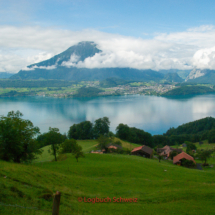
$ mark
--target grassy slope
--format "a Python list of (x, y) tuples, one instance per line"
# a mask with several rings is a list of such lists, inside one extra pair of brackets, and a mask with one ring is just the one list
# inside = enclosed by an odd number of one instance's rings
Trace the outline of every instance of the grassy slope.
[[(77, 140), (77, 143), (82, 146), (83, 152), (86, 153), (90, 152), (92, 150), (96, 150), (96, 145), (99, 143), (95, 140)], [(48, 151), (50, 147), (51, 146), (46, 146), (42, 148), (43, 151), (42, 155), (39, 155), (35, 162), (41, 162), (52, 161), (54, 159), (53, 155), (50, 155), (50, 153)], [(115, 138), (115, 142), (116, 141), (118, 140), (122, 142), (122, 146), (129, 149), (132, 149), (136, 147), (140, 146), (140, 145), (121, 140), (117, 138)]]
[[(37, 163), (32, 165), (16, 164), (0, 161), (0, 186), (1, 188), (0, 201), (9, 204), (14, 204), (32, 207), (39, 207), (45, 209), (51, 209), (53, 202), (39, 198), (44, 189), (48, 189), (54, 192), (58, 190), (62, 192), (60, 211), (62, 214), (144, 214), (181, 214), (214, 214), (215, 184), (214, 178), (215, 172), (199, 171), (176, 166), (164, 161), (160, 163), (156, 160), (146, 159), (141, 157), (125, 155), (97, 154), (86, 154), (86, 158), (83, 158), (77, 163), (73, 156), (68, 155), (67, 160), (56, 162), (49, 162)], [(103, 198), (108, 197), (138, 198), (138, 203), (111, 203), (95, 204), (80, 202), (76, 201), (78, 197), (94, 198), (95, 197)], [(0, 206), (0, 214), (51, 214), (43, 211), (37, 211), (11, 207), (4, 207)], [(6, 174), (7, 178), (3, 177)]]

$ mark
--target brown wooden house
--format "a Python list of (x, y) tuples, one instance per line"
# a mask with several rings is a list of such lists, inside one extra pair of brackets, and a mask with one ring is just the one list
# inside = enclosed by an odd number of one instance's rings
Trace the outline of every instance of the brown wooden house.
[(153, 154), (153, 149), (150, 148), (150, 147), (143, 145), (142, 146), (134, 148), (131, 152), (132, 155), (136, 155), (141, 156), (148, 158), (152, 158)]

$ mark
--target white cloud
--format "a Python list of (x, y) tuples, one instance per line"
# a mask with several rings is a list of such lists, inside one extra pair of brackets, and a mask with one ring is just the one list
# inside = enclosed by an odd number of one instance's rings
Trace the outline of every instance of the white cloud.
[(215, 69), (215, 46), (211, 48), (209, 48), (201, 49), (196, 52), (193, 57), (193, 64), (196, 68), (203, 69)]
[(149, 40), (145, 40), (140, 38), (128, 37), (116, 34), (111, 34), (88, 29), (76, 32), (67, 30), (62, 30), (49, 28), (42, 28), (38, 26), (34, 27), (24, 27), (0, 26), (0, 72), (6, 71), (9, 72), (17, 72), (28, 65), (42, 61), (62, 52), (71, 46), (76, 44), (81, 41), (94, 41), (103, 52), (99, 53), (92, 57), (88, 58), (83, 62), (78, 62), (78, 56), (71, 56), (71, 60), (62, 64), (66, 66), (72, 66), (92, 68), (99, 67), (128, 67), (140, 69), (151, 69), (155, 70), (166, 69), (191, 69), (195, 67), (200, 68), (206, 68), (215, 69), (214, 57), (215, 53), (215, 27), (211, 25), (209, 26), (202, 26), (195, 28), (189, 29), (183, 32), (178, 32), (167, 34), (158, 34), (153, 38)]
[(71, 56), (69, 61), (65, 61), (61, 63), (63, 64), (60, 65), (65, 66), (67, 67), (76, 66), (76, 64), (78, 61), (80, 57), (75, 54), (71, 55)]
[(51, 70), (56, 68), (56, 65), (48, 66), (47, 67), (43, 66), (39, 66), (39, 67), (35, 65), (36, 66), (29, 67), (31, 68), (27, 67), (22, 68), (22, 70), (27, 71), (31, 71), (35, 69), (42, 69)]

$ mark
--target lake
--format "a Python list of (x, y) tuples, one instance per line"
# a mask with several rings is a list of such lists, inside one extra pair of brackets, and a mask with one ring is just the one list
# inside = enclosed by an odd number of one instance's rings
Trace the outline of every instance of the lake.
[(133, 95), (121, 96), (98, 97), (90, 98), (65, 98), (37, 97), (20, 97), (0, 98), (0, 115), (7, 115), (8, 112), (12, 110), (19, 110), (24, 114), (23, 118), (31, 120), (34, 124), (40, 128), (41, 132), (47, 132), (49, 127), (55, 127), (59, 128), (61, 133), (68, 132), (70, 126), (74, 124), (87, 120), (92, 122), (101, 117), (107, 116), (111, 122), (110, 126), (110, 130), (114, 132), (119, 123), (127, 124), (128, 126), (142, 129), (153, 134), (161, 134), (167, 131), (171, 127), (176, 127), (182, 124), (209, 116), (215, 117), (215, 94), (207, 94), (209, 95), (188, 96), (184, 96), (168, 98), (152, 96)]

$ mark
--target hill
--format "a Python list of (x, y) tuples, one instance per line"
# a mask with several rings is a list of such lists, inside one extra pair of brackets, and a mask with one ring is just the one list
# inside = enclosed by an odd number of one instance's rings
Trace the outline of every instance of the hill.
[(208, 87), (202, 86), (182, 86), (171, 90), (167, 92), (162, 94), (162, 96), (168, 96), (185, 95), (192, 95), (199, 94), (214, 93), (215, 91), (215, 90)]
[[(214, 171), (202, 171), (175, 166), (167, 161), (161, 161), (148, 159), (136, 156), (105, 154), (101, 155), (97, 154), (86, 154), (86, 157), (77, 162), (71, 155), (67, 154), (64, 160), (57, 162), (44, 162), (31, 165), (21, 164), (16, 164), (0, 161), (0, 183), (1, 189), (0, 202), (10, 206), (0, 205), (0, 212), (2, 215), (13, 214), (29, 214), (34, 215), (38, 214), (45, 215), (51, 213), (44, 210), (51, 210), (52, 206), (52, 193), (58, 190), (61, 194), (60, 214), (91, 214), (95, 215), (106, 214), (127, 214), (129, 215), (145, 213), (150, 215), (155, 214), (186, 214), (190, 215), (203, 214), (214, 214)], [(108, 203), (87, 203), (78, 201), (78, 197), (85, 198), (99, 198), (103, 199), (108, 197), (113, 201)], [(114, 203), (113, 197), (120, 198), (137, 198), (137, 202), (124, 202)], [(24, 207), (13, 207), (15, 204)], [(36, 207), (43, 210), (35, 210)], [(30, 210), (29, 207), (35, 207)]]
[(171, 128), (164, 134), (168, 136), (175, 135), (192, 134), (197, 134), (203, 132), (208, 131), (215, 128), (215, 119), (212, 117), (207, 117), (202, 119), (201, 119), (191, 122), (181, 125), (176, 128)]
[(164, 75), (158, 72), (151, 70), (141, 70), (129, 68), (97, 68), (91, 69), (85, 68), (81, 68), (75, 67), (78, 63), (103, 51), (99, 50), (94, 42), (84, 41), (86, 42), (81, 42), (76, 45), (71, 47), (65, 51), (47, 60), (34, 64), (27, 66), (27, 70), (21, 70), (16, 74), (9, 78), (14, 79), (20, 79), (24, 80), (33, 79), (53, 79), (62, 80), (85, 81), (102, 80), (113, 77), (120, 79), (128, 80), (141, 81), (159, 81), (163, 79)]
[(100, 81), (100, 86), (104, 88), (116, 87), (116, 86), (120, 85), (124, 85), (129, 83), (129, 81), (124, 81), (126, 80), (110, 77), (112, 78), (108, 78), (102, 81)]

